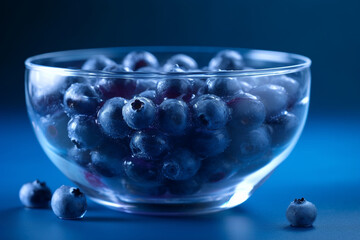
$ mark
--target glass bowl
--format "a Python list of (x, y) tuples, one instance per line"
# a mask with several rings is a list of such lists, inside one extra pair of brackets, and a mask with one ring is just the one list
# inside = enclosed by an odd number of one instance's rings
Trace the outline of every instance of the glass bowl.
[[(132, 213), (166, 215), (181, 215), (207, 213), (227, 209), (243, 203), (290, 153), (298, 140), (304, 126), (308, 111), (310, 87), (310, 59), (294, 54), (270, 51), (243, 49), (231, 49), (240, 54), (239, 60), (241, 66), (235, 66), (235, 70), (219, 70), (214, 67), (221, 56), (213, 57), (224, 48), (210, 47), (120, 47), (115, 48), (76, 50), (43, 54), (26, 59), (26, 100), (28, 113), (37, 137), (43, 149), (54, 164), (90, 198), (96, 202), (114, 209)], [(182, 71), (178, 65), (166, 70), (163, 66), (172, 55), (183, 53), (196, 60), (198, 66)], [(155, 55), (159, 63), (153, 57), (140, 52), (145, 49)], [(115, 62), (131, 67), (134, 71), (119, 67)], [(139, 53), (127, 57), (123, 63), (124, 56), (133, 51)], [(130, 65), (137, 60), (140, 66)], [(136, 70), (145, 65), (151, 66)], [(101, 70), (107, 64), (107, 69)]]

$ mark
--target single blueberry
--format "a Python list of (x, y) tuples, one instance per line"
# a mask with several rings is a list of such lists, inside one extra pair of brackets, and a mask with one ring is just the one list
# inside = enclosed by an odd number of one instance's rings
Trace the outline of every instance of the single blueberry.
[(136, 130), (139, 130), (149, 128), (153, 123), (155, 119), (156, 115), (156, 107), (154, 103), (150, 100), (146, 98), (142, 97), (135, 97), (127, 102), (123, 108), (122, 112), (124, 120), (128, 125), (130, 127)]
[(134, 71), (144, 67), (150, 67), (157, 68), (159, 64), (158, 61), (154, 55), (149, 52), (145, 51), (133, 51), (126, 55), (123, 60), (123, 64), (124, 66), (129, 68)]
[(70, 115), (79, 114), (94, 115), (99, 105), (100, 101), (99, 96), (93, 87), (87, 84), (83, 83), (75, 83), (70, 86), (65, 93), (63, 103), (65, 108), (65, 112)]
[(50, 189), (47, 187), (45, 182), (40, 182), (39, 180), (35, 180), (35, 181), (24, 184), (21, 188), (19, 194), (20, 199), (23, 205), (30, 208), (47, 208), (51, 199), (52, 194)]
[(122, 142), (105, 141), (98, 149), (90, 153), (91, 157), (91, 168), (97, 173), (105, 177), (110, 177), (121, 176), (123, 173), (123, 164), (125, 159), (129, 154), (129, 148)]
[(303, 198), (299, 199), (296, 199), (292, 202), (290, 204), (286, 212), (286, 216), (292, 227), (311, 227), (316, 218), (317, 214), (317, 210), (314, 204), (308, 201)]
[(220, 154), (220, 155), (213, 157), (207, 158), (202, 161), (202, 165), (198, 173), (198, 177), (200, 178), (203, 183), (213, 183), (228, 179), (233, 176), (236, 172), (238, 168), (238, 164), (236, 159), (228, 156), (224, 154)]
[(106, 77), (108, 78), (103, 78), (98, 81), (97, 83), (97, 87), (99, 90), (103, 99), (107, 100), (108, 99), (116, 97), (122, 97), (128, 99), (132, 97), (135, 94), (137, 86), (137, 81), (133, 79), (129, 78), (114, 78)]
[(105, 134), (113, 138), (124, 138), (130, 134), (131, 130), (126, 123), (123, 118), (122, 109), (126, 102), (126, 100), (120, 97), (116, 97), (109, 100), (105, 103), (99, 111), (97, 120), (101, 128)]
[(192, 107), (193, 119), (196, 125), (200, 128), (210, 130), (214, 130), (222, 128), (226, 125), (229, 118), (229, 110), (225, 102), (218, 97), (214, 95), (203, 95), (194, 101)]
[(87, 204), (85, 195), (77, 188), (66, 186), (63, 185), (55, 191), (52, 197), (51, 201), (51, 205), (52, 209), (56, 216), (62, 219), (81, 219), (85, 215), (87, 208)]
[(129, 178), (131, 180), (136, 183), (140, 184), (143, 186), (159, 186), (161, 182), (162, 179), (161, 174), (161, 166), (159, 162), (157, 161), (149, 161), (148, 159), (142, 158), (131, 157), (131, 158), (126, 159), (124, 163), (124, 169), (126, 174)]
[(229, 97), (233, 96), (239, 92), (241, 91), (241, 87), (240, 82), (238, 79), (230, 77), (226, 77), (228, 78), (209, 78), (207, 82), (208, 88), (208, 93), (216, 95), (220, 97)]
[(99, 145), (101, 142), (103, 138), (101, 131), (98, 126), (93, 117), (89, 117), (82, 115), (78, 115), (71, 118), (71, 119), (68, 124), (68, 136), (71, 140), (78, 148), (91, 149)]
[(272, 146), (277, 147), (282, 147), (283, 145), (290, 144), (290, 140), (293, 138), (297, 131), (299, 127), (299, 121), (297, 117), (293, 114), (286, 111), (284, 111), (279, 115), (271, 118), (267, 121), (269, 133), (270, 133)]
[(179, 181), (174, 181), (168, 180), (167, 183), (168, 189), (171, 194), (177, 196), (185, 196), (192, 195), (198, 192), (201, 188), (201, 183), (195, 178), (191, 178), (191, 179)]
[(227, 103), (230, 108), (232, 113), (231, 117), (231, 121), (229, 123), (229, 128), (238, 132), (246, 131), (254, 129), (260, 126), (264, 122), (266, 113), (265, 108), (262, 102), (256, 97), (247, 93), (238, 94), (238, 95)]
[(97, 55), (92, 57), (85, 62), (82, 67), (82, 70), (87, 70), (92, 71), (103, 70), (105, 67), (117, 65), (114, 61), (110, 59), (105, 56), (101, 55)]
[(194, 154), (190, 151), (186, 149), (177, 149), (165, 158), (163, 164), (162, 171), (165, 177), (171, 180), (186, 180), (192, 177), (196, 174), (199, 169), (201, 165), (201, 159)]
[(225, 151), (225, 149), (229, 146), (230, 140), (229, 135), (226, 129), (225, 128), (221, 129), (212, 131), (194, 131), (190, 137), (191, 141), (191, 148), (192, 148), (194, 152), (203, 157), (209, 157), (214, 156), (221, 153)]
[(284, 75), (279, 75), (281, 76), (274, 76), (270, 78), (270, 83), (276, 85), (284, 87), (285, 91), (286, 90), (288, 98), (288, 106), (292, 106), (298, 100), (300, 96), (300, 85), (298, 82), (291, 78)]
[(163, 69), (166, 72), (170, 71), (173, 67), (174, 65), (178, 65), (179, 67), (185, 71), (189, 71), (198, 69), (198, 66), (195, 60), (189, 56), (184, 54), (177, 54), (166, 60), (168, 61), (164, 64)]
[(142, 92), (137, 96), (142, 97), (152, 100), (153, 102), (156, 101), (156, 91), (154, 90), (147, 90)]
[(281, 113), (287, 106), (288, 97), (285, 88), (276, 85), (270, 84), (267, 84), (254, 88), (250, 91), (250, 94), (257, 96), (258, 96), (264, 105), (266, 112), (266, 117), (267, 119), (271, 117), (275, 116)]
[(242, 56), (237, 51), (231, 50), (222, 50), (224, 51), (220, 51), (214, 58), (213, 57), (209, 63), (209, 70), (213, 71), (224, 70), (240, 70), (244, 68), (244, 65)]
[(182, 101), (174, 99), (167, 99), (159, 105), (158, 118), (158, 123), (161, 130), (167, 134), (172, 135), (183, 135), (189, 124), (189, 111), (187, 105)]
[(141, 158), (146, 158), (156, 160), (165, 153), (169, 150), (169, 141), (167, 137), (158, 131), (152, 130), (145, 131), (140, 131), (135, 133), (132, 137), (130, 143), (130, 147), (134, 156)]
[(91, 161), (90, 152), (89, 150), (84, 149), (80, 149), (75, 146), (68, 151), (68, 155), (69, 159), (79, 165), (84, 167), (89, 165)]

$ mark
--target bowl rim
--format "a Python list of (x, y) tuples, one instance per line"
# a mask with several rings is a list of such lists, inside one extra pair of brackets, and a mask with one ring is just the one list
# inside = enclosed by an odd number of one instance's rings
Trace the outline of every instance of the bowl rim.
[[(252, 49), (246, 48), (218, 47), (196, 46), (137, 46), (135, 47), (127, 46), (125, 47), (93, 48), (59, 51), (46, 53), (33, 56), (26, 59), (25, 62), (26, 69), (42, 71), (50, 71), (62, 75), (71, 76), (116, 77), (135, 77), (148, 78), (172, 76), (191, 77), (212, 77), (216, 76), (229, 77), (236, 77), (262, 75), (277, 75), (294, 73), (311, 66), (311, 59), (305, 56), (297, 54), (278, 51)], [(162, 52), (174, 52), (174, 54), (177, 52), (205, 52), (214, 51), (214, 53), (226, 49), (235, 50), (240, 52), (242, 54), (250, 55), (257, 58), (266, 60), (279, 59), (297, 60), (301, 63), (291, 64), (279, 67), (255, 69), (233, 70), (224, 70), (218, 71), (202, 70), (187, 72), (129, 72), (119, 73), (99, 71), (93, 71), (78, 69), (74, 69), (50, 66), (34, 63), (34, 61), (53, 58), (66, 57), (70, 58), (76, 56), (81, 56), (81, 58), (104, 54), (107, 53), (110, 55), (116, 52), (133, 51), (138, 51), (142, 50), (159, 53)]]

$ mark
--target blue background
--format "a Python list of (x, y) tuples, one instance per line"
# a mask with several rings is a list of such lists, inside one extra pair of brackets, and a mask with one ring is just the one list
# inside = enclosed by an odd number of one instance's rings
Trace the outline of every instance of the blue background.
[[(323, 239), (360, 239), (360, 80), (359, 62), (360, 46), (360, 1), (341, 0), (313, 0), (291, 1), (272, 0), (240, 1), (231, 0), (127, 1), (104, 0), (100, 1), (6, 1), (0, 6), (1, 45), (0, 69), (2, 81), (0, 91), (0, 187), (0, 239), (112, 239)], [(239, 207), (220, 213), (198, 217), (178, 218), (168, 218), (133, 216), (110, 211), (91, 203), (84, 221), (60, 221), (49, 210), (32, 210), (22, 208), (18, 198), (18, 191), (23, 183), (37, 178), (47, 181), (53, 190), (62, 184), (71, 184), (49, 161), (38, 144), (26, 114), (24, 99), (24, 61), (27, 57), (45, 52), (71, 49), (130, 45), (195, 45), (240, 47), (286, 51), (305, 55), (313, 59), (311, 105), (308, 119), (304, 132), (292, 154), (273, 175), (249, 200)], [(289, 228), (285, 216), (285, 209), (292, 199), (303, 196), (315, 203), (319, 209), (314, 228), (305, 230)]]

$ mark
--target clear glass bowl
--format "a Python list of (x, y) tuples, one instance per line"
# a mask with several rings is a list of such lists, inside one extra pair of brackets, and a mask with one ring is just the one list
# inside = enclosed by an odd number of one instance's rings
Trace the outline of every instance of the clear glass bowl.
[[(310, 59), (300, 55), (270, 51), (242, 49), (233, 49), (241, 54), (246, 67), (242, 70), (210, 71), (206, 67), (213, 56), (223, 48), (209, 47), (121, 47), (119, 48), (93, 49), (67, 51), (44, 54), (32, 57), (26, 60), (26, 100), (28, 113), (37, 137), (42, 147), (50, 159), (66, 176), (83, 190), (89, 198), (100, 204), (125, 212), (146, 214), (179, 215), (207, 213), (227, 209), (243, 203), (267, 178), (290, 153), (298, 140), (304, 126), (308, 111), (310, 87)], [(129, 100), (149, 88), (154, 94), (160, 82), (180, 81), (190, 83), (190, 95), (180, 97), (187, 112), (185, 130), (174, 134), (162, 130), (160, 117), (156, 116), (151, 128), (138, 131), (130, 129), (121, 139), (115, 139), (104, 133), (99, 125), (98, 112), (109, 97), (103, 97), (99, 92), (97, 111), (91, 118), (94, 124), (90, 127), (83, 122), (69, 122), (74, 115), (65, 113), (63, 100), (65, 92), (71, 84), (78, 82), (86, 83), (98, 94), (100, 81), (121, 83), (120, 96)], [(119, 63), (127, 53), (136, 50), (145, 50), (154, 54), (162, 65), (173, 54), (183, 53), (193, 57), (197, 62), (201, 70), (182, 72), (125, 72), (119, 73), (100, 71), (80, 70), (86, 60), (96, 55), (103, 55)], [(77, 126), (83, 137), (91, 142), (84, 150), (78, 142), (70, 140), (68, 130)], [(153, 98), (155, 108), (159, 114), (163, 99)], [(156, 152), (156, 157), (151, 159), (143, 157), (144, 150)], [(217, 102), (212, 108), (205, 104), (206, 100)], [(176, 178), (168, 178), (169, 174), (181, 174)], [(210, 93), (218, 96), (200, 97)], [(237, 90), (231, 95), (223, 92)], [(227, 108), (226, 112), (218, 113), (222, 108)], [(225, 113), (226, 122), (216, 121), (224, 118)], [(168, 162), (178, 164), (165, 166)], [(172, 119), (171, 112), (166, 112)], [(135, 142), (136, 147), (130, 147)]]

